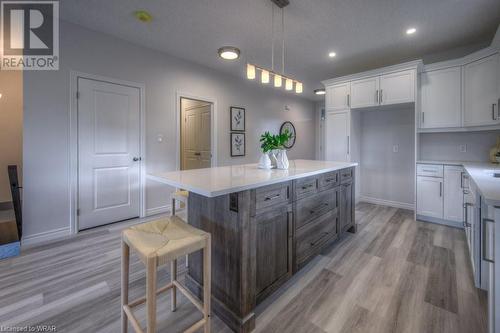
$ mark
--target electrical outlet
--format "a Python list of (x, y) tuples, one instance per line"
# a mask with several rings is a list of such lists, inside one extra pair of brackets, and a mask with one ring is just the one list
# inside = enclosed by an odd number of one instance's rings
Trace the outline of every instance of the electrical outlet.
[(467, 145), (465, 144), (459, 146), (459, 151), (462, 153), (466, 153), (467, 151)]
[(397, 144), (395, 145), (393, 145), (393, 153), (398, 153), (399, 151), (399, 145)]

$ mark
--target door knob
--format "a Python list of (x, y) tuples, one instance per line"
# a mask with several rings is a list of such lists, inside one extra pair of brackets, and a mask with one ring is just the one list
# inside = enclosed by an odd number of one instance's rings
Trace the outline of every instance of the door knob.
[(133, 160), (135, 162), (139, 161), (142, 159), (139, 157), (134, 157)]
[(195, 156), (201, 156), (201, 153), (199, 152), (194, 153)]

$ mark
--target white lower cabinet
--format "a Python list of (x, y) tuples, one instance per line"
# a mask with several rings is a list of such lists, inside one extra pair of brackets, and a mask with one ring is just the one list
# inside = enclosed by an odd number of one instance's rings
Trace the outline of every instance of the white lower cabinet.
[(443, 216), (443, 179), (441, 178), (424, 176), (417, 176), (417, 214), (420, 215), (429, 217), (440, 218), (440, 220)]
[(459, 166), (444, 166), (444, 214), (443, 218), (446, 220), (458, 222), (463, 222), (464, 218), (463, 213), (463, 193), (462, 182), (463, 168)]
[(464, 220), (464, 210), (463, 206), (464, 202), (463, 187), (464, 183), (463, 178), (464, 173), (462, 167), (458, 166), (431, 164), (417, 164), (417, 214), (421, 217), (429, 217), (450, 222), (460, 227)]

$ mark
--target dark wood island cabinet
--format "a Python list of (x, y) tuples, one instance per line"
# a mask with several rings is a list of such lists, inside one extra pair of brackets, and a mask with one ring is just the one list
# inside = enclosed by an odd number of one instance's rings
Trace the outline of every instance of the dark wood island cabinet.
[[(255, 307), (278, 288), (326, 247), (334, 242), (344, 231), (355, 232), (356, 228), (354, 221), (354, 164), (337, 163), (336, 166), (318, 170), (311, 176), (298, 177), (294, 179), (277, 182), (270, 185), (258, 186), (210, 197), (190, 190), (188, 206), (189, 223), (212, 234), (212, 309), (230, 328), (237, 332), (251, 332), (255, 326)], [(201, 253), (190, 254), (187, 280), (187, 287), (201, 298), (202, 264)], [(321, 161), (303, 161), (314, 164)], [(261, 172), (273, 172), (278, 170), (270, 170)]]

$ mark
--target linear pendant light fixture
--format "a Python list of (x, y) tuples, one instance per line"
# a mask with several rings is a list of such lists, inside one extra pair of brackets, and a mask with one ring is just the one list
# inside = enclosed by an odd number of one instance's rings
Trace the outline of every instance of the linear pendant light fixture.
[[(272, 4), (272, 45), (271, 54), (272, 58), (271, 65), (271, 70), (258, 65), (249, 63), (247, 65), (247, 78), (250, 80), (255, 80), (257, 71), (260, 71), (262, 84), (269, 84), (271, 74), (273, 77), (274, 87), (282, 87), (284, 80), (285, 90), (292, 91), (295, 83), (295, 92), (299, 94), (303, 92), (303, 86), (302, 82), (291, 78), (285, 75), (285, 30), (284, 11), (284, 7), (289, 4), (289, 0), (271, 0)], [(282, 40), (282, 65), (281, 72), (275, 71), (274, 64), (274, 13), (274, 5), (278, 6), (281, 10)]]

